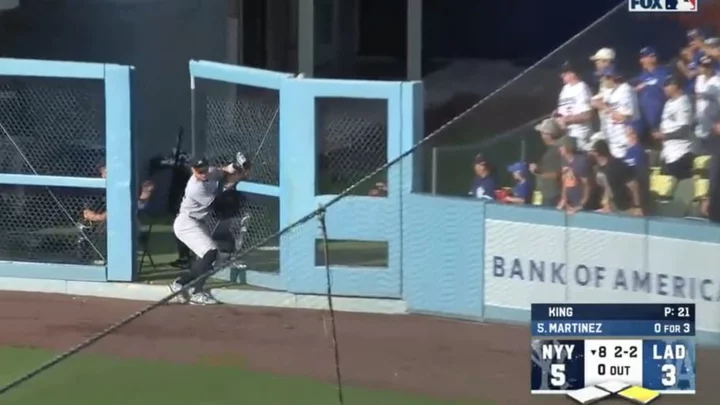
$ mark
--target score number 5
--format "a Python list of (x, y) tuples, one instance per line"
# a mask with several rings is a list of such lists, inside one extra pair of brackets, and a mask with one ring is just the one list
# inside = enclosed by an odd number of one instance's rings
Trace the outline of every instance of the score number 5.
[(670, 387), (675, 386), (677, 382), (676, 371), (676, 366), (673, 364), (664, 364), (661, 368), (662, 377), (661, 378), (661, 384), (665, 387)]

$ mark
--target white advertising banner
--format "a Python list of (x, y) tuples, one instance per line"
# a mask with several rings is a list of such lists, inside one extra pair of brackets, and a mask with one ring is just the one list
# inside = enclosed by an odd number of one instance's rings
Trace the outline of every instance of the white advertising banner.
[(624, 233), (493, 220), (486, 220), (485, 225), (485, 305), (529, 310), (531, 303), (553, 302), (594, 303), (663, 303), (692, 302), (697, 305), (698, 314), (696, 324), (699, 330), (720, 332), (720, 245), (700, 242)]

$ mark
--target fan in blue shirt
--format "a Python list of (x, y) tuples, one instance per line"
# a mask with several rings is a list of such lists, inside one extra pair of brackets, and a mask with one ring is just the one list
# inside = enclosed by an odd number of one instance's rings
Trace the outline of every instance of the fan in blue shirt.
[(512, 195), (505, 198), (504, 202), (515, 204), (526, 204), (531, 202), (533, 188), (528, 178), (528, 165), (524, 162), (517, 162), (507, 167), (507, 169), (513, 176), (516, 182), (512, 189)]
[(494, 179), (491, 175), (489, 165), (482, 155), (483, 154), (478, 154), (475, 158), (475, 162), (474, 166), (475, 176), (468, 194), (477, 198), (495, 200), (495, 192), (496, 188)]
[(638, 134), (642, 140), (649, 139), (649, 135), (658, 129), (660, 125), (663, 109), (666, 99), (663, 86), (664, 80), (670, 73), (668, 69), (663, 66), (659, 66), (656, 49), (652, 47), (643, 47), (640, 52), (640, 61), (643, 71), (634, 81), (635, 89), (638, 94), (638, 103), (640, 110), (642, 119), (639, 123), (643, 125), (639, 130)]

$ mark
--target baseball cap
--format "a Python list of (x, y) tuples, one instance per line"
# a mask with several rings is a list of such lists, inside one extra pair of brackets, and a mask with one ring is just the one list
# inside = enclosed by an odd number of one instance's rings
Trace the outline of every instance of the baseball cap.
[(649, 46), (645, 46), (647, 47), (643, 47), (640, 51), (640, 57), (644, 57), (657, 56), (657, 52), (655, 48), (656, 47)]
[(666, 77), (664, 81), (664, 85), (667, 86), (673, 85), (682, 86), (682, 83), (678, 77), (674, 75), (670, 75)]
[(189, 162), (189, 163), (191, 167), (196, 169), (205, 168), (209, 166), (209, 164), (208, 160), (203, 157), (199, 157), (197, 158), (192, 158)]
[(546, 134), (550, 134), (554, 138), (558, 138), (562, 134), (562, 130), (554, 119), (549, 118), (544, 120), (535, 126), (535, 130), (541, 133)]
[(571, 62), (567, 61), (562, 64), (561, 69), (563, 73), (572, 72), (576, 73), (577, 71)]
[(716, 37), (712, 37), (714, 38), (709, 38), (704, 41), (706, 45), (713, 47), (720, 47), (720, 38)]
[(528, 169), (527, 163), (520, 161), (512, 164), (507, 167), (508, 172), (512, 173), (517, 172), (526, 173)]
[(696, 29), (691, 29), (687, 31), (687, 38), (690, 39), (700, 38), (704, 38), (705, 36), (701, 29), (695, 28)]
[(601, 60), (614, 60), (616, 55), (614, 50), (611, 48), (600, 48), (595, 54), (590, 57), (590, 60), (594, 61)]
[(474, 163), (477, 164), (482, 164), (486, 163), (486, 159), (484, 157), (482, 153), (478, 153), (474, 158)]
[(699, 65), (702, 66), (714, 66), (715, 64), (715, 62), (713, 58), (707, 55), (703, 55), (699, 60)]

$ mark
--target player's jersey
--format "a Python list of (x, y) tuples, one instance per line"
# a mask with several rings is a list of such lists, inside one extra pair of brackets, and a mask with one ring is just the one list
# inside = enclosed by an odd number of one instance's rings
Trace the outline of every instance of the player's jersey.
[[(567, 84), (563, 86), (559, 96), (557, 113), (561, 116), (567, 116), (581, 114), (591, 110), (591, 99), (592, 95), (590, 89), (586, 83), (582, 82), (572, 84)], [(579, 147), (586, 150), (589, 146), (589, 139), (592, 132), (591, 121), (585, 123), (569, 124), (567, 128), (567, 134), (576, 139)]]
[[(689, 132), (692, 121), (692, 108), (688, 95), (683, 95), (674, 99), (668, 99), (665, 104), (663, 111), (660, 129), (661, 133), (671, 133), (675, 132), (683, 127), (687, 127)], [(675, 162), (687, 153), (691, 151), (692, 143), (691, 139), (672, 139), (663, 141), (663, 146), (661, 156), (664, 161), (670, 163)]]
[(695, 107), (697, 123), (695, 131), (696, 136), (700, 138), (705, 138), (710, 134), (713, 123), (720, 117), (720, 78), (717, 74), (710, 77), (700, 75), (696, 77), (695, 86), (695, 92), (696, 100)]
[(637, 98), (635, 93), (630, 85), (626, 83), (623, 83), (605, 92), (605, 97), (604, 102), (609, 106), (602, 114), (606, 122), (605, 135), (612, 155), (620, 159), (624, 158), (627, 149), (626, 124), (624, 121), (616, 121), (611, 118), (612, 114), (616, 112), (625, 116), (629, 116), (628, 120), (637, 120), (639, 117)]
[(208, 177), (207, 181), (200, 181), (193, 176), (189, 179), (185, 189), (185, 193), (179, 209), (181, 215), (187, 215), (194, 219), (201, 220), (205, 218), (211, 210), (211, 206), (213, 202), (218, 194), (223, 174), (221, 170), (214, 168), (209, 168)]

